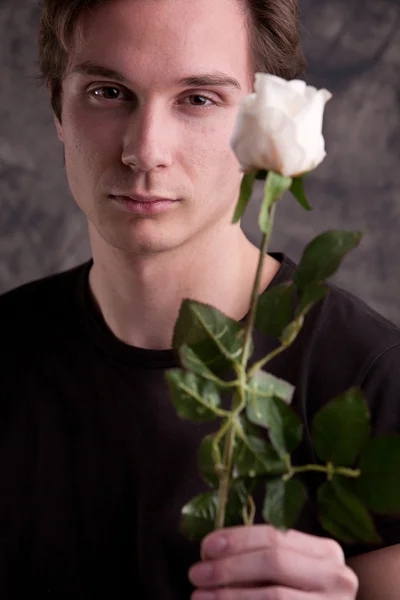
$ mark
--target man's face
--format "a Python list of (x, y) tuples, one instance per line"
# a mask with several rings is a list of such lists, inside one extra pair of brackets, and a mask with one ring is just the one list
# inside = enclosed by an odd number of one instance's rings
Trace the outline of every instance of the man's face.
[[(91, 230), (113, 247), (135, 253), (152, 253), (176, 248), (209, 229), (212, 223), (229, 227), (241, 180), (238, 161), (229, 146), (240, 99), (251, 92), (252, 84), (245, 19), (237, 0), (115, 0), (81, 16), (81, 36), (76, 36), (74, 48), (63, 84), (62, 124), (56, 122), (59, 138), (64, 143), (67, 176), (73, 196), (89, 220)], [(156, 196), (177, 200), (158, 210), (141, 212), (116, 200), (114, 196), (136, 194)], [(119, 73), (121, 80), (114, 74), (96, 71), (95, 65)], [(88, 73), (88, 62), (93, 68)]]

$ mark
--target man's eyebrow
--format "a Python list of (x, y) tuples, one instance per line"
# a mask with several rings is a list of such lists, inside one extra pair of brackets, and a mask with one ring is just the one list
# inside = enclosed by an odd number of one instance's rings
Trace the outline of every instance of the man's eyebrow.
[(71, 74), (75, 74), (81, 76), (88, 76), (103, 77), (109, 79), (113, 79), (125, 84), (129, 82), (121, 73), (115, 70), (97, 64), (90, 61), (84, 61), (86, 62), (79, 63), (74, 66), (71, 71)]
[(179, 80), (179, 84), (183, 86), (192, 87), (215, 86), (219, 86), (224, 87), (226, 86), (235, 88), (241, 91), (241, 87), (239, 81), (232, 77), (224, 73), (218, 72), (213, 73), (209, 73), (186, 77)]
[[(196, 87), (212, 86), (231, 87), (241, 90), (240, 82), (233, 77), (221, 72), (214, 72), (190, 76), (182, 78), (177, 82), (179, 86)], [(102, 77), (115, 80), (123, 84), (129, 84), (128, 79), (120, 72), (97, 64), (89, 61), (76, 64), (72, 69), (70, 73), (82, 76), (89, 76)]]

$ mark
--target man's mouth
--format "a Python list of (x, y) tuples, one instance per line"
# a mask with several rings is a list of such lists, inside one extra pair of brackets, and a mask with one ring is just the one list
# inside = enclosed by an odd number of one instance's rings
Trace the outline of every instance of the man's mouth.
[(115, 195), (111, 196), (118, 204), (122, 206), (130, 212), (138, 214), (156, 214), (167, 210), (178, 202), (178, 200), (160, 196), (140, 195), (136, 194), (134, 195)]
[(134, 201), (140, 203), (166, 202), (171, 202), (176, 201), (176, 199), (163, 196), (154, 195), (134, 194), (129, 193), (127, 194), (121, 193), (123, 194), (118, 194), (114, 197), (119, 197)]

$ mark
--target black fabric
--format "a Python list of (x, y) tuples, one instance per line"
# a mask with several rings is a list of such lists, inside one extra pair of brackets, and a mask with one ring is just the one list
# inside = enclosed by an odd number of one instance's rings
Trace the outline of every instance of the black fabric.
[[(186, 541), (177, 531), (181, 506), (193, 496), (207, 489), (197, 473), (196, 454), (201, 439), (215, 428), (215, 423), (199, 424), (179, 420), (171, 403), (164, 378), (164, 369), (178, 365), (173, 351), (156, 351), (133, 348), (115, 338), (96, 309), (87, 285), (91, 261), (67, 272), (31, 283), (0, 297), (1, 344), (0, 435), (0, 596), (3, 600), (33, 595), (57, 598), (144, 598), (152, 600), (188, 600), (191, 590), (186, 571), (199, 557), (199, 544)], [(295, 344), (270, 364), (270, 371), (296, 385), (294, 404), (305, 425), (305, 440), (294, 456), (297, 464), (316, 461), (310, 438), (310, 423), (317, 408), (353, 385), (362, 385), (368, 398), (375, 434), (400, 430), (400, 330), (346, 292), (333, 287), (329, 295), (311, 311)], [(304, 477), (311, 498), (296, 527), (317, 535), (325, 535), (318, 523), (313, 496), (321, 476)], [(387, 545), (400, 542), (400, 519), (380, 518), (376, 521)], [(253, 361), (275, 348), (276, 341), (256, 333)], [(282, 265), (271, 285), (290, 279), (296, 266), (286, 257), (276, 254)], [(369, 550), (366, 546), (343, 547), (348, 556)]]

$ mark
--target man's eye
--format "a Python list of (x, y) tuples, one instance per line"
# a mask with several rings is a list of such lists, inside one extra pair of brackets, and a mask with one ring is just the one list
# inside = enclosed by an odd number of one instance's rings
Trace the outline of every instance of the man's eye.
[(91, 94), (98, 98), (103, 98), (107, 100), (111, 100), (120, 99), (119, 94), (123, 93), (123, 91), (113, 86), (105, 86), (91, 90)]
[(187, 97), (187, 99), (194, 102), (190, 102), (191, 106), (197, 107), (200, 108), (210, 108), (211, 106), (216, 104), (215, 100), (213, 98), (203, 95), (198, 94), (194, 94)]

